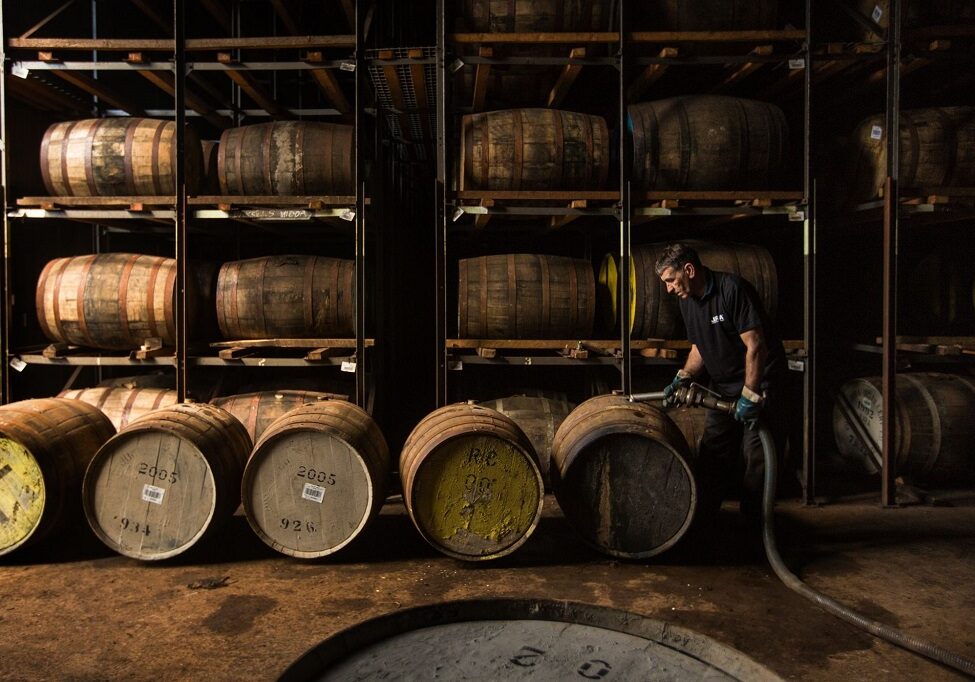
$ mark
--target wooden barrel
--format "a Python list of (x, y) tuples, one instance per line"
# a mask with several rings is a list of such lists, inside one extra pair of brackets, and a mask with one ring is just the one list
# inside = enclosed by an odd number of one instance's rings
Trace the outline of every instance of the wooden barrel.
[(178, 402), (176, 390), (153, 388), (96, 387), (92, 388), (63, 391), (58, 397), (81, 401), (99, 409), (108, 417), (116, 430), (120, 430), (136, 419), (152, 411), (174, 405)]
[(608, 129), (602, 117), (550, 109), (528, 108), (474, 114), (463, 117), (461, 134), (460, 185), (461, 190), (591, 190), (603, 188), (608, 177), (609, 161)]
[(108, 418), (97, 409), (85, 403), (56, 398), (21, 401), (0, 407), (0, 556), (9, 553), (24, 545), (38, 541), (53, 531), (79, 518), (80, 506), (79, 493), (85, 470), (95, 453), (116, 432)]
[(698, 503), (698, 486), (686, 442), (677, 426), (661, 411), (646, 404), (632, 403), (622, 396), (604, 395), (587, 400), (568, 416), (556, 434), (552, 451), (552, 476), (555, 495), (566, 517), (587, 543), (602, 553), (625, 558), (644, 558), (661, 553), (673, 546), (687, 531), (695, 515)]
[[(40, 274), (36, 292), (36, 307), (39, 325), (45, 336), (53, 341), (99, 348), (126, 350), (138, 347), (148, 338), (160, 337), (165, 345), (174, 345), (176, 341), (175, 306), (177, 266), (174, 259), (156, 256), (121, 253), (111, 253), (60, 258), (48, 262)], [(188, 320), (192, 320), (195, 312), (195, 287), (193, 281), (187, 281)]]
[(120, 554), (141, 560), (160, 560), (178, 555), (208, 536), (229, 519), (240, 504), (242, 472), (252, 444), (242, 424), (229, 413), (209, 404), (184, 403), (150, 413), (132, 422), (99, 450), (89, 466), (83, 484), (83, 508), (89, 524), (102, 542)]
[(459, 338), (566, 339), (582, 339), (591, 337), (595, 310), (595, 284), (591, 264), (587, 261), (565, 257), (534, 254), (507, 254), (464, 259), (459, 260), (458, 315), (458, 334)]
[(911, 269), (901, 292), (901, 309), (905, 314), (900, 333), (924, 335), (947, 335), (972, 332), (972, 324), (975, 319), (975, 264), (965, 249), (954, 251), (942, 244), (939, 251), (926, 255)]
[(672, 420), (682, 433), (688, 446), (689, 451), (693, 457), (697, 456), (706, 425), (707, 409), (694, 407), (672, 407), (664, 409), (666, 416)]
[[(51, 195), (68, 196), (175, 195), (176, 146), (175, 122), (134, 117), (93, 119), (62, 122), (51, 125), (44, 134), (40, 149), (40, 166), (45, 186)], [(202, 174), (202, 154), (199, 140), (194, 130), (187, 125), (185, 165), (187, 192), (197, 194)]]
[(607, 0), (513, 0), (502, 2), (495, 0), (463, 0), (459, 8), (466, 30), (472, 32), (524, 32), (599, 31), (609, 30), (609, 9)]
[[(631, 265), (629, 275), (630, 297), (630, 325), (632, 337), (637, 339), (656, 338), (683, 338), (684, 326), (676, 296), (667, 293), (666, 286), (655, 272), (655, 264), (668, 244), (635, 245), (631, 252)], [(776, 268), (770, 252), (762, 246), (736, 243), (723, 244), (686, 240), (684, 242), (696, 250), (703, 264), (712, 270), (736, 274), (752, 284), (767, 312), (774, 317), (778, 299), (778, 281)], [(619, 318), (618, 301), (618, 256), (609, 253), (603, 260), (598, 277), (606, 327), (617, 324)]]
[(364, 410), (347, 401), (324, 400), (300, 406), (276, 420), (264, 433), (256, 445), (245, 469), (242, 488), (244, 510), (251, 527), (264, 542), (281, 553), (301, 558), (314, 558), (335, 553), (355, 539), (378, 513), (384, 502), (390, 459), (388, 447), (377, 424)]
[[(895, 398), (896, 410), (895, 433), (896, 470), (922, 484), (947, 485), (962, 485), (975, 480), (975, 400), (975, 384), (971, 379), (944, 373), (901, 373), (897, 375)], [(852, 380), (841, 387), (834, 402), (833, 417), (834, 436), (841, 454), (848, 459), (860, 463), (871, 473), (878, 473), (882, 441), (882, 381), (879, 376)]]
[(403, 446), (399, 463), (404, 499), (409, 515), (422, 536), (434, 547), (448, 556), (469, 561), (492, 559), (511, 553), (525, 542), (537, 525), (543, 502), (543, 484), (533, 447), (524, 432), (509, 418), (491, 409), (473, 404), (460, 403), (446, 406), (429, 414), (414, 429)]
[(219, 142), (210, 140), (201, 141), (203, 179), (201, 183), (201, 192), (205, 194), (217, 195), (221, 194), (218, 169), (218, 160)]
[(348, 337), (354, 335), (354, 261), (319, 256), (288, 255), (265, 257), (225, 263), (219, 271), (216, 295), (217, 319), (222, 334), (226, 339), (308, 338)]
[[(560, 69), (554, 68), (542, 69), (538, 67), (493, 66), (488, 72), (486, 90), (490, 95), (491, 106), (497, 108), (509, 108), (538, 106), (545, 103), (560, 74)], [(456, 74), (456, 92), (460, 101), (468, 102), (472, 101), (478, 76), (475, 68), (464, 68)], [(532, 45), (533, 50), (538, 45)], [(494, 56), (498, 56), (497, 49)]]
[(546, 490), (551, 490), (550, 473), (551, 447), (555, 433), (568, 414), (574, 409), (575, 405), (567, 401), (526, 395), (517, 395), (498, 399), (480, 402), (480, 405), (497, 411), (512, 419), (522, 430), (531, 442), (535, 451)]
[(632, 7), (637, 16), (636, 20), (641, 30), (652, 31), (716, 31), (777, 29), (777, 18), (778, 0), (655, 0), (654, 2), (636, 3)]
[(232, 195), (354, 195), (354, 169), (353, 126), (347, 125), (302, 121), (278, 121), (227, 129), (221, 135), (217, 163), (221, 193)]
[(295, 390), (255, 392), (221, 397), (211, 400), (211, 404), (218, 406), (233, 415), (245, 426), (253, 442), (257, 443), (269, 426), (285, 414), (300, 406), (328, 399), (346, 399), (335, 394), (313, 391)]
[[(900, 117), (899, 152), (899, 184), (901, 188), (971, 187), (975, 184), (975, 154), (970, 153), (975, 144), (975, 107), (940, 107), (902, 111)], [(866, 201), (881, 195), (885, 181), (887, 161), (885, 120), (882, 114), (863, 120), (852, 135), (848, 146), (850, 155), (848, 182), (851, 198), (855, 201)]]
[(633, 138), (633, 182), (636, 187), (648, 190), (763, 190), (775, 186), (783, 171), (789, 134), (784, 112), (776, 106), (765, 102), (715, 95), (678, 97), (631, 105), (628, 109), (628, 123)]
[[(969, 23), (975, 20), (975, 4), (968, 0), (901, 0), (899, 4), (901, 20), (901, 25), (907, 27), (915, 27), (931, 25), (953, 25), (959, 23)], [(873, 23), (879, 31), (879, 35), (873, 31), (863, 28), (861, 34), (868, 41), (882, 41), (889, 27), (890, 13), (890, 0), (856, 0), (853, 8), (869, 21)]]

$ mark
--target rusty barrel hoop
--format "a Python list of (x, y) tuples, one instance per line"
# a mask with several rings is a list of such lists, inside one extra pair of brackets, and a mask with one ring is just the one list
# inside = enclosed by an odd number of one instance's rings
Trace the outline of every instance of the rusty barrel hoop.
[(459, 403), (438, 409), (426, 416), (414, 429), (404, 444), (398, 461), (404, 499), (411, 520), (427, 542), (447, 556), (467, 561), (495, 559), (509, 554), (522, 545), (536, 528), (543, 504), (543, 482), (531, 442), (514, 421), (494, 410), (473, 404)]
[(86, 403), (59, 398), (47, 398), (21, 401), (0, 407), (0, 556), (26, 545), (42, 540), (78, 517), (80, 510), (79, 492), (85, 469), (97, 451), (116, 431), (106, 416), (96, 408)]
[(659, 410), (641, 403), (631, 403), (623, 396), (597, 396), (582, 403), (564, 421), (553, 442), (553, 490), (566, 518), (588, 544), (602, 553), (623, 558), (647, 558), (668, 550), (686, 534), (695, 516), (699, 500), (698, 485), (686, 441), (676, 425)]
[(166, 559), (187, 551), (227, 522), (240, 504), (240, 487), (244, 465), (252, 445), (246, 430), (235, 417), (215, 406), (203, 403), (184, 403), (147, 414), (131, 423), (99, 449), (87, 469), (82, 489), (82, 499), (85, 515), (96, 536), (112, 550), (129, 557), (150, 561)]
[(300, 558), (315, 558), (336, 553), (357, 538), (379, 512), (383, 504), (390, 461), (388, 446), (378, 426), (368, 413), (352, 403), (341, 400), (323, 400), (299, 406), (275, 420), (257, 442), (244, 470), (242, 485), (242, 500), (248, 523), (261, 540), (278, 552)]

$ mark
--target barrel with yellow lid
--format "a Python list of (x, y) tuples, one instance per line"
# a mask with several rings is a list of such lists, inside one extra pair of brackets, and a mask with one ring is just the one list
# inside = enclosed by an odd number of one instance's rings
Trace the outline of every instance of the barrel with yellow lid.
[(0, 407), (0, 556), (37, 541), (72, 519), (81, 518), (80, 489), (85, 470), (95, 453), (115, 432), (110, 420), (95, 407), (80, 401), (56, 398), (23, 401)]
[(472, 404), (459, 403), (438, 409), (422, 420), (407, 439), (400, 457), (400, 473), (408, 513), (422, 536), (438, 550), (451, 557), (471, 561), (491, 559), (507, 555), (522, 545), (537, 526), (543, 503), (543, 483), (535, 452), (529, 439), (511, 419), (492, 409)]

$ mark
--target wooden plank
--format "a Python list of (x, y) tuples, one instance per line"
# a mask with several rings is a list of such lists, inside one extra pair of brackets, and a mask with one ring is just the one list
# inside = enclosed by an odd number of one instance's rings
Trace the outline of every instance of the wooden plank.
[(175, 202), (175, 197), (171, 196), (127, 196), (101, 197), (71, 197), (67, 196), (47, 197), (28, 197), (18, 198), (16, 202), (18, 206), (30, 207), (35, 206), (70, 207), (87, 206), (127, 208), (132, 205), (139, 204), (146, 206), (172, 206)]
[[(184, 100), (187, 106), (198, 113), (206, 120), (221, 130), (231, 127), (234, 123), (229, 119), (220, 115), (200, 98), (187, 90), (184, 96)], [(139, 70), (139, 74), (171, 96), (175, 97), (175, 86), (173, 73), (153, 70)]]
[(536, 32), (534, 33), (456, 33), (447, 35), (447, 41), (460, 44), (503, 44), (528, 44), (535, 43), (556, 44), (615, 43), (619, 41), (619, 34), (614, 32)]
[(631, 42), (637, 43), (644, 42), (654, 43), (665, 42), (671, 43), (690, 42), (756, 42), (803, 41), (806, 37), (805, 30), (754, 30), (738, 31), (658, 32), (634, 32), (627, 34), (626, 38)]
[[(185, 41), (186, 50), (190, 52), (233, 50), (237, 49), (288, 50), (343, 48), (355, 48), (355, 35), (301, 35), (299, 36), (217, 38), (190, 38)], [(41, 50), (90, 51), (92, 50), (122, 52), (135, 51), (158, 52), (171, 52), (173, 48), (173, 40), (166, 39), (46, 38), (9, 38), (8, 47), (18, 49)]]
[[(549, 107), (557, 107), (561, 105), (573, 85), (581, 72), (583, 65), (579, 64), (566, 64), (549, 94), (547, 105)], [(586, 56), (586, 47), (577, 47), (570, 50), (569, 59), (584, 59)]]
[[(490, 190), (461, 190), (455, 193), (454, 197), (458, 199), (492, 199), (496, 201), (513, 200), (550, 200), (562, 203), (582, 199), (594, 201), (614, 201), (619, 199), (619, 193), (615, 191), (512, 191)], [(757, 196), (753, 192), (752, 196)]]
[[(559, 229), (578, 219), (580, 215), (565, 215), (549, 216), (549, 230)], [(584, 209), (588, 207), (588, 202), (585, 200), (576, 200), (571, 202), (568, 207), (571, 209)]]
[[(897, 335), (895, 342), (898, 344), (917, 344), (940, 345), (955, 345), (975, 348), (975, 337), (969, 336), (907, 336)], [(878, 345), (883, 343), (882, 337), (876, 337), (875, 341)]]
[[(482, 111), (485, 105), (488, 83), (492, 66), (491, 64), (477, 64), (475, 70), (475, 74), (472, 107), (472, 112), (475, 113)], [(484, 58), (489, 58), (493, 57), (493, 49), (489, 47), (479, 47), (478, 56)]]
[[(302, 349), (335, 348), (345, 349), (357, 347), (355, 339), (287, 338), (275, 338), (271, 339), (253, 339), (215, 342), (209, 344), (211, 348), (293, 348)], [(365, 347), (371, 347), (375, 345), (375, 339), (365, 339)]]
[[(343, 206), (355, 204), (356, 197), (350, 195), (328, 196), (317, 196), (299, 195), (293, 196), (259, 195), (248, 196), (236, 195), (203, 195), (188, 198), (189, 205), (223, 205), (229, 208), (235, 205), (246, 206), (270, 206), (307, 207), (313, 204), (317, 204), (321, 206)], [(367, 198), (367, 203), (371, 203)]]
[(123, 110), (133, 116), (146, 116), (144, 111), (112, 88), (84, 73), (76, 71), (55, 70), (50, 72), (70, 84), (110, 104), (115, 107)]
[[(488, 213), (475, 214), (474, 227), (476, 229), (482, 229), (491, 221), (492, 214)], [(478, 203), (482, 207), (488, 209), (492, 208), (495, 202), (491, 199), (483, 199)]]
[[(651, 85), (662, 77), (669, 67), (669, 64), (649, 64), (644, 70), (631, 84), (628, 89), (627, 98), (631, 101), (638, 99)], [(678, 49), (674, 47), (664, 47), (657, 56), (660, 58), (676, 58), (679, 53)]]
[[(353, 110), (331, 69), (323, 68), (311, 70), (310, 74), (315, 80), (317, 84), (334, 108), (344, 114), (348, 114)], [(323, 54), (319, 51), (308, 52), (305, 57), (305, 61), (312, 64), (323, 62)]]
[(634, 193), (634, 199), (651, 200), (661, 200), (668, 199), (689, 201), (693, 200), (710, 201), (746, 201), (750, 202), (755, 199), (769, 199), (775, 201), (797, 201), (803, 198), (803, 192), (777, 191), (757, 191), (654, 191), (642, 193)]
[(68, 96), (41, 80), (33, 77), (23, 79), (4, 73), (4, 82), (8, 92), (19, 98), (36, 104), (41, 108), (72, 113), (80, 115), (90, 114), (91, 107), (80, 101)]
[(29, 38), (35, 32), (42, 28), (68, 8), (77, 0), (69, 0), (52, 12), (30, 28), (19, 37), (23, 39)]
[[(290, 112), (281, 107), (277, 103), (254, 78), (249, 72), (237, 70), (227, 70), (223, 72), (233, 81), (259, 106), (274, 118), (281, 118), (290, 117)], [(218, 61), (228, 64), (233, 63), (233, 59), (229, 53), (219, 53)]]
[[(725, 77), (725, 79), (714, 88), (714, 92), (725, 92), (751, 75), (767, 64), (764, 62), (747, 62), (731, 68), (731, 72)], [(749, 53), (750, 56), (758, 56), (762, 57), (769, 56), (773, 53), (773, 45), (763, 45), (752, 49)]]
[(230, 348), (225, 348), (220, 350), (218, 354), (218, 358), (225, 360), (232, 360), (253, 355), (256, 353), (256, 349), (250, 348), (232, 347)]

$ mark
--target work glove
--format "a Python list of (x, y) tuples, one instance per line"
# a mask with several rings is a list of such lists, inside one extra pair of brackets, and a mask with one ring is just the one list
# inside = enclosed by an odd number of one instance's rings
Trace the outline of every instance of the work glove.
[(734, 416), (736, 420), (741, 422), (748, 428), (752, 430), (756, 429), (758, 424), (760, 414), (765, 404), (765, 398), (744, 386), (741, 397), (735, 402), (735, 411)]
[(682, 369), (680, 369), (673, 380), (664, 390), (664, 398), (662, 402), (663, 407), (670, 407), (677, 404), (676, 397), (676, 393), (677, 389), (683, 386), (688, 386), (693, 382), (693, 378), (691, 374)]

